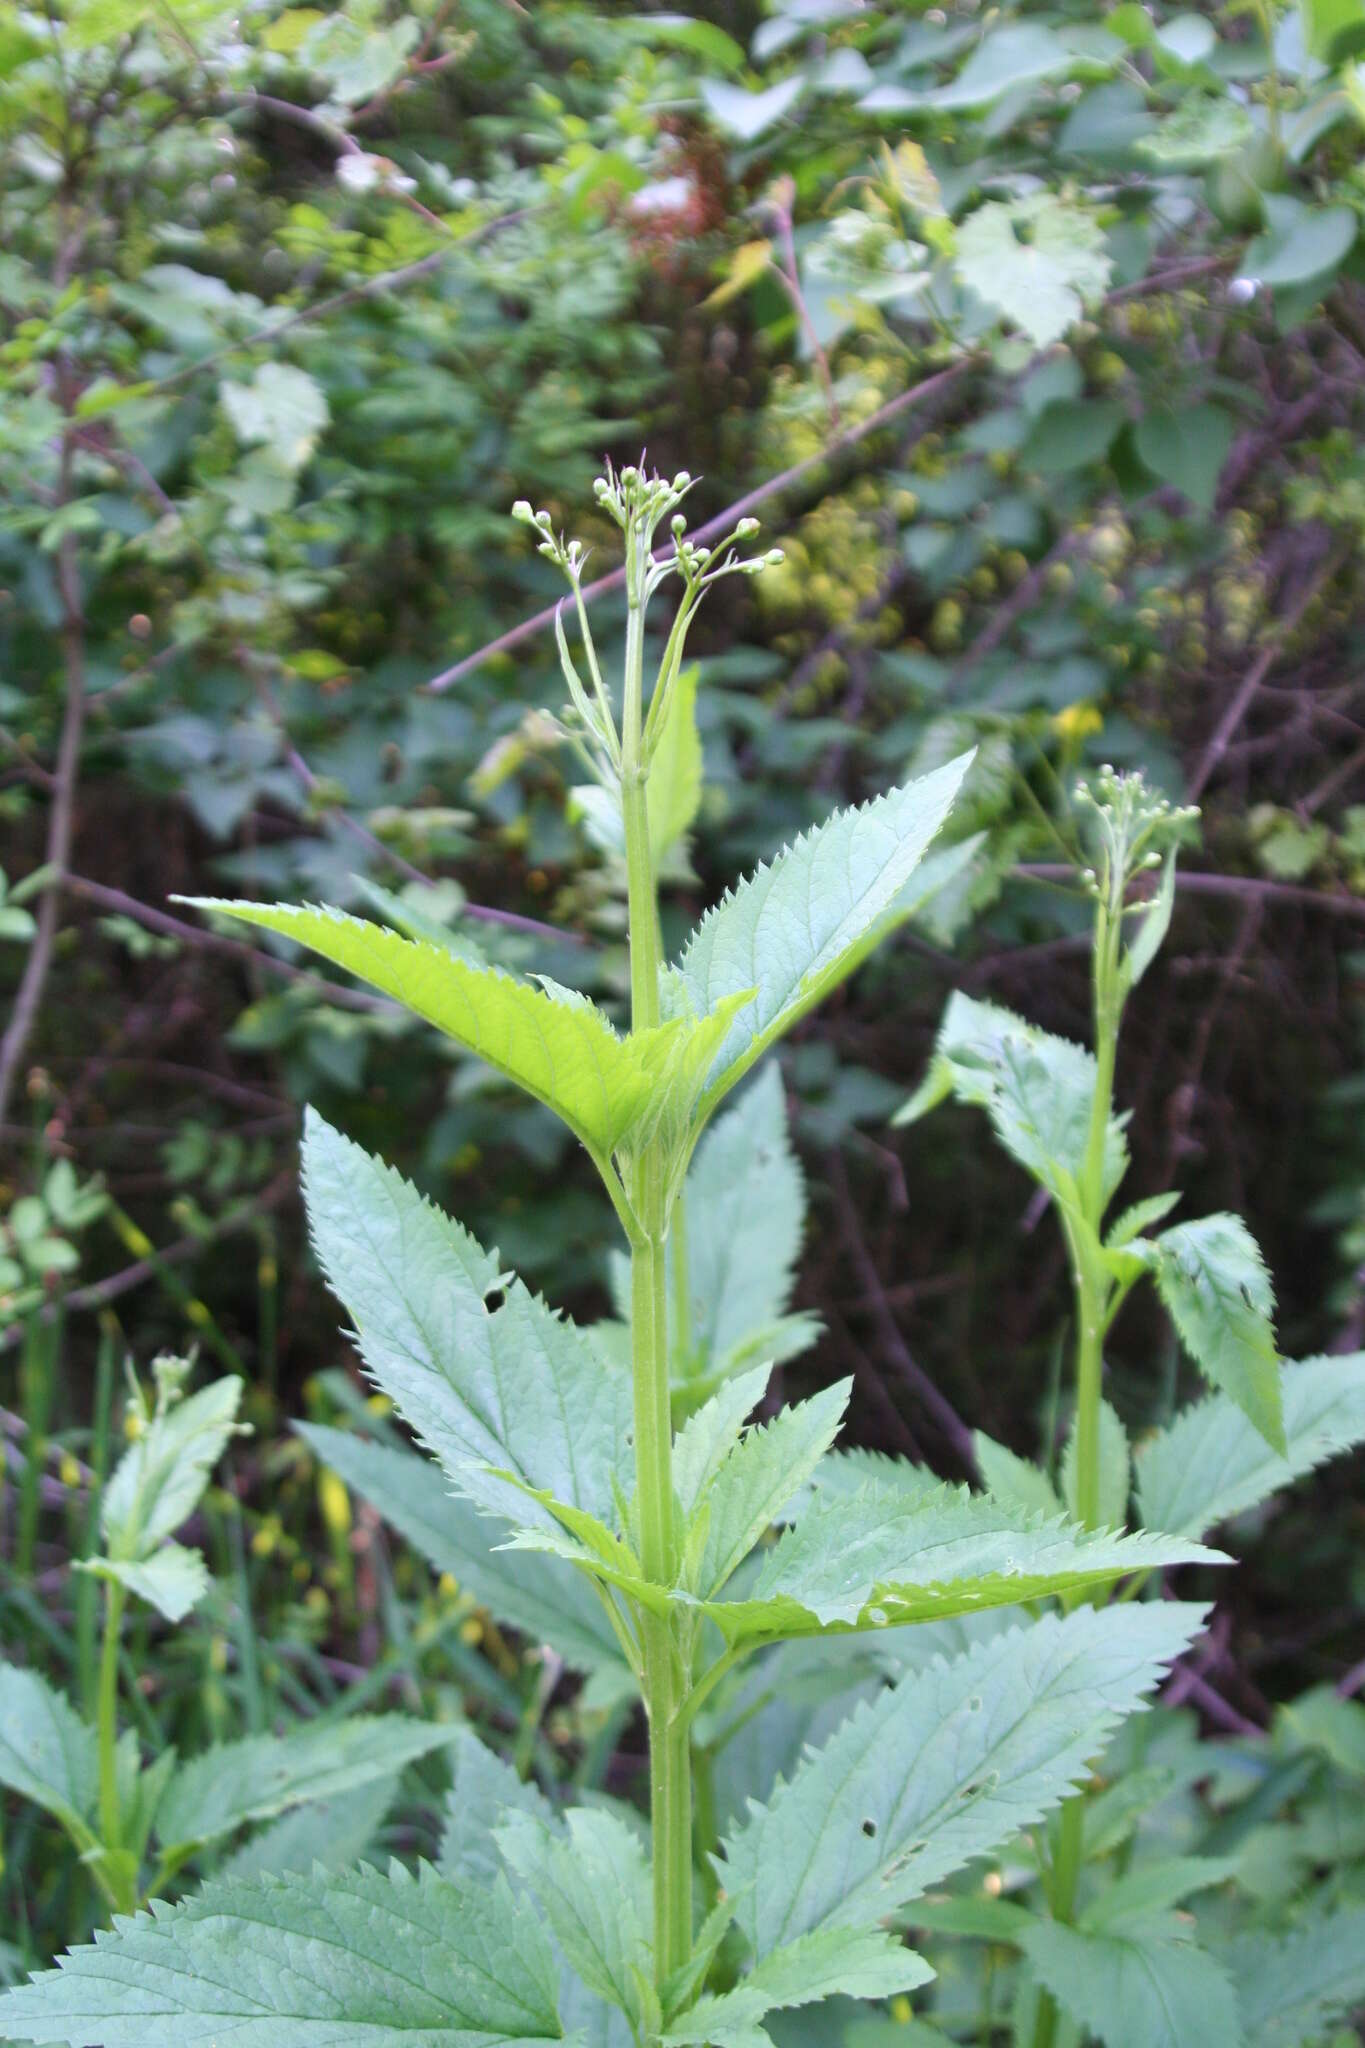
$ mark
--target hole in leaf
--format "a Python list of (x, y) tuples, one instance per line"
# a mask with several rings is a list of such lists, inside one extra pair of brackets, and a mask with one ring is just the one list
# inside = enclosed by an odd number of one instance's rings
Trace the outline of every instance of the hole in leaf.
[(983, 1703), (981, 1696), (972, 1696), (966, 1701), (968, 1711), (973, 1713), (981, 1711)]
[(862, 1824), (862, 1834), (871, 1841), (876, 1838), (878, 1830), (876, 1821), (871, 1818), (865, 1818)]
[(489, 1314), (495, 1314), (505, 1305), (506, 1295), (504, 1289), (498, 1285), (488, 1289), (483, 1297), (484, 1305)]
[(1016, 241), (1023, 246), (1030, 246), (1034, 240), (1034, 226), (1032, 222), (1017, 219), (1011, 223), (1013, 235)]

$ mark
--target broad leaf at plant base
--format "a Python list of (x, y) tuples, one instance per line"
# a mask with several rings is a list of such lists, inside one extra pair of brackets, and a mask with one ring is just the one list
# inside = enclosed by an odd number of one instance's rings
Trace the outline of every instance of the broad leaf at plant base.
[(704, 1017), (741, 991), (758, 990), (729, 1029), (710, 1074), (701, 1110), (707, 1115), (771, 1044), (852, 973), (883, 936), (894, 918), (897, 898), (944, 821), (972, 758), (967, 754), (932, 773), (850, 810), (839, 811), (741, 882), (705, 916), (688, 941), (674, 975), (665, 976), (666, 1005)]
[(631, 1407), (630, 1375), (598, 1354), (588, 1337), (502, 1270), (499, 1261), (400, 1177), (309, 1112), (302, 1151), (305, 1198), (314, 1247), (325, 1274), (354, 1321), (368, 1371), (444, 1467), (457, 1488), (491, 1513), (526, 1520), (526, 1500), (517, 1487), (492, 1475), (498, 1469), (602, 1518), (613, 1512), (613, 1477), (627, 1470)]
[(348, 1873), (208, 1884), (192, 1898), (120, 1921), (115, 1933), (63, 1956), (59, 1967), (0, 1997), (0, 2034), (16, 2041), (48, 2043), (59, 2037), (80, 2048), (216, 2048), (229, 2039), (240, 2048), (418, 2048), (515, 2048), (564, 2038), (557, 2009), (555, 1962), (534, 1914), (515, 1902), (505, 1882), (476, 1888), (457, 1885), (427, 1868), (415, 1879), (394, 1863), (386, 1875), (364, 1867)]
[(717, 1873), (737, 1902), (738, 1922), (759, 1958), (816, 1927), (875, 1925), (947, 1874), (1042, 1817), (1070, 1792), (1119, 1720), (1138, 1707), (1164, 1668), (1187, 1648), (1202, 1624), (1206, 1609), (1164, 1602), (1045, 1618), (984, 1643), (949, 1664), (935, 1661), (857, 1709), (838, 1732), (727, 1837)]
[(1171, 1424), (1139, 1445), (1135, 1458), (1138, 1506), (1146, 1526), (1197, 1536), (1256, 1505), (1331, 1458), (1365, 1440), (1365, 1352), (1286, 1363), (1282, 1370), (1281, 1387), (1287, 1455), (1281, 1457), (1228, 1394), (1214, 1394), (1185, 1409)]
[(1311, 1910), (1287, 1936), (1277, 1939), (1259, 1935), (1237, 1939), (1217, 1953), (1234, 1985), (1249, 2048), (1296, 2048), (1323, 2035), (1334, 2021), (1345, 2019), (1365, 1998), (1365, 1907), (1347, 1903), (1335, 1911)]

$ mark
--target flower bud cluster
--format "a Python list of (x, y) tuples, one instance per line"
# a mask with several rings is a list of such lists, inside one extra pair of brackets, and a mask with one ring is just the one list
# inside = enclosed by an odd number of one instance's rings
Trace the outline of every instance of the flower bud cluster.
[(1169, 850), (1181, 840), (1199, 815), (1198, 806), (1177, 806), (1148, 786), (1141, 771), (1119, 772), (1106, 763), (1092, 779), (1079, 781), (1075, 791), (1076, 803), (1092, 810), (1099, 858), (1095, 866), (1082, 869), (1081, 880), (1091, 894), (1121, 903), (1129, 881), (1140, 873), (1161, 866)]

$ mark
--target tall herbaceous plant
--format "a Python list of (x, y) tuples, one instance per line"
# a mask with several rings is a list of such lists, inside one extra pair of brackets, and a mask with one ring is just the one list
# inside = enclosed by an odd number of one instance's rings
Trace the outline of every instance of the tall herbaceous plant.
[[(1216, 1556), (1184, 1535), (1119, 1535), (1097, 1526), (1088, 1479), (1079, 1518), (935, 1483), (921, 1468), (836, 1449), (846, 1383), (746, 1429), (769, 1376), (751, 1357), (679, 1391), (669, 1314), (686, 1308), (687, 1255), (674, 1230), (690, 1160), (711, 1118), (772, 1045), (846, 977), (916, 902), (914, 872), (949, 813), (969, 758), (831, 817), (736, 887), (700, 922), (675, 962), (663, 958), (656, 888), (662, 858), (694, 817), (700, 788), (687, 631), (710, 585), (775, 559), (741, 554), (757, 523), (747, 519), (712, 550), (690, 544), (680, 506), (692, 484), (630, 467), (599, 480), (597, 498), (624, 538), (628, 626), (620, 684), (602, 673), (579, 587), (585, 552), (524, 503), (515, 509), (570, 582), (577, 657), (562, 619), (557, 638), (569, 698), (560, 729), (591, 773), (595, 806), (624, 854), (629, 900), (631, 1023), (627, 1033), (576, 992), (493, 970), (436, 936), (411, 936), (322, 907), (206, 904), (298, 941), (402, 1003), (560, 1115), (597, 1167), (629, 1246), (628, 1345), (617, 1346), (558, 1317), (463, 1229), (314, 1114), (307, 1121), (303, 1178), (315, 1250), (357, 1333), (368, 1369), (461, 1496), (485, 1515), (489, 1545), (533, 1554), (551, 1592), (569, 1577), (591, 1591), (649, 1727), (649, 1819), (602, 1802), (561, 1810), (466, 1738), (439, 1867), (214, 1883), (174, 1905), (154, 1904), (0, 2001), (0, 2031), (11, 2039), (113, 2048), (477, 2047), (555, 2040), (764, 2048), (766, 2015), (842, 1993), (868, 2000), (911, 1991), (932, 1973), (888, 1924), (928, 1886), (1057, 1809), (1110, 1734), (1199, 1630), (1203, 1609), (1168, 1600), (1102, 1608), (1084, 1596), (1119, 1579)], [(740, 1668), (799, 1638), (851, 1657), (855, 1637), (1025, 1603), (1018, 1625), (871, 1689), (827, 1741), (737, 1809), (718, 1845), (696, 1821), (700, 1719)], [(666, 585), (676, 604), (657, 664), (646, 660), (646, 613)]]

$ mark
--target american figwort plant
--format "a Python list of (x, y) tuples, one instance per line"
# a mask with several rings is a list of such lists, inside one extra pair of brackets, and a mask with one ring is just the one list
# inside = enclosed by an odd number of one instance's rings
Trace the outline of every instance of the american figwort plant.
[[(1177, 1192), (1160, 1193), (1105, 1221), (1128, 1166), (1126, 1122), (1113, 1103), (1116, 1056), (1127, 997), (1156, 957), (1171, 923), (1178, 844), (1197, 813), (1172, 807), (1134, 775), (1105, 770), (1075, 794), (1089, 846), (1076, 859), (1079, 879), (1094, 901), (1092, 960), (1093, 1054), (999, 1008), (958, 994), (949, 1001), (926, 1078), (896, 1120), (911, 1123), (949, 1096), (986, 1109), (999, 1142), (1031, 1174), (1055, 1210), (1069, 1254), (1074, 1320), (1074, 1409), (1057, 1479), (978, 1432), (974, 1441), (979, 1468), (993, 1497), (1050, 1514), (1066, 1511), (1087, 1529), (1123, 1527), (1136, 1481), (1136, 1523), (1174, 1535), (1202, 1536), (1365, 1436), (1365, 1353), (1282, 1365), (1277, 1353), (1271, 1284), (1257, 1245), (1240, 1217), (1219, 1214), (1157, 1229), (1180, 1200)], [(992, 1924), (991, 1935), (1020, 1949), (1032, 1989), (1017, 2011), (1015, 2038), (1025, 2048), (1052, 2048), (1064, 2028), (1084, 2028), (1115, 2048), (1218, 2040), (1230, 2048), (1257, 2034), (1244, 2025), (1231, 1971), (1192, 1944), (1168, 1909), (1234, 1874), (1233, 1863), (1188, 1856), (1131, 1870), (1122, 1883), (1084, 1895), (1084, 1864), (1109, 1852), (1103, 1831), (1087, 1831), (1085, 1798), (1076, 1796), (1056, 1816), (1042, 1873), (1048, 1918), (1031, 1920), (1014, 1904)], [(1133, 1458), (1124, 1424), (1103, 1393), (1104, 1345), (1132, 1289), (1150, 1279), (1189, 1354), (1215, 1391), (1141, 1442)], [(1308, 1997), (1286, 1962), (1278, 1975), (1303, 2005), (1305, 2034), (1272, 2031), (1267, 2040), (1316, 2039), (1324, 1998)], [(1365, 1971), (1356, 1969), (1341, 1986), (1341, 2004), (1365, 1991)], [(1140, 876), (1161, 872), (1155, 893), (1134, 892)], [(1361, 1928), (1341, 1922), (1340, 1939), (1359, 1944)], [(1101, 1604), (1109, 1594), (1100, 1588), (1081, 1597)], [(1137, 1781), (1132, 1814), (1145, 1810)]]
[(34, 1803), (61, 1825), (111, 1910), (128, 1913), (226, 1840), (295, 1806), (358, 1788), (449, 1742), (452, 1733), (402, 1715), (355, 1717), (341, 1725), (220, 1745), (183, 1762), (168, 1748), (144, 1764), (135, 1730), (119, 1726), (120, 1643), (127, 1602), (141, 1600), (176, 1625), (200, 1603), (210, 1588), (204, 1558), (174, 1537), (196, 1509), (225, 1445), (243, 1427), (236, 1421), (243, 1381), (231, 1375), (185, 1395), (191, 1362), (164, 1354), (153, 1361), (151, 1390), (130, 1374), (126, 1430), (132, 1441), (101, 1497), (99, 1554), (76, 1564), (102, 1581), (105, 1605), (95, 1718), (91, 1724), (35, 1670), (0, 1662), (0, 1784)]
[[(692, 1733), (742, 1667), (799, 1642), (847, 1658), (854, 1638), (1109, 1586), (1118, 1578), (1216, 1556), (1183, 1536), (1122, 1536), (937, 1483), (919, 1468), (833, 1449), (848, 1391), (845, 1383), (745, 1430), (768, 1374), (715, 1345), (698, 1396), (690, 1342), (670, 1344), (670, 1303), (689, 1303), (696, 1269), (673, 1233), (694, 1153), (713, 1115), (766, 1051), (858, 965), (915, 901), (912, 876), (948, 813), (967, 759), (830, 818), (732, 891), (696, 928), (675, 964), (662, 959), (656, 882), (662, 856), (696, 809), (678, 796), (691, 700), (681, 683), (687, 629), (708, 587), (769, 560), (740, 555), (751, 521), (712, 551), (691, 546), (680, 506), (691, 485), (626, 468), (599, 481), (598, 506), (625, 541), (628, 634), (619, 693), (604, 678), (579, 592), (583, 548), (557, 536), (548, 514), (517, 508), (571, 583), (582, 656), (558, 635), (570, 703), (562, 725), (620, 826), (629, 904), (631, 1029), (625, 1034), (575, 992), (498, 973), (435, 937), (410, 937), (329, 909), (207, 905), (301, 942), (404, 1004), (557, 1112), (600, 1172), (630, 1250), (627, 1354), (557, 1317), (464, 1230), (313, 1114), (304, 1139), (305, 1191), (316, 1254), (351, 1318), (369, 1371), (516, 1568), (587, 1590), (648, 1721), (648, 1828), (603, 1805), (560, 1810), (464, 1736), (439, 1867), (216, 1886), (134, 1922), (0, 2001), (0, 2026), (13, 2037), (80, 2044), (313, 2048), (416, 2042), (442, 2048), (547, 2040), (763, 2048), (765, 2014), (842, 1993), (869, 1998), (909, 1991), (931, 1973), (886, 1923), (933, 1882), (1057, 1807), (1112, 1729), (1195, 1634), (1204, 1610), (1171, 1602), (1046, 1616), (871, 1688), (829, 1741), (732, 1814), (715, 1855), (698, 1857)], [(645, 613), (670, 578), (679, 601), (648, 691)], [(675, 546), (656, 556), (654, 535), (667, 520)]]

